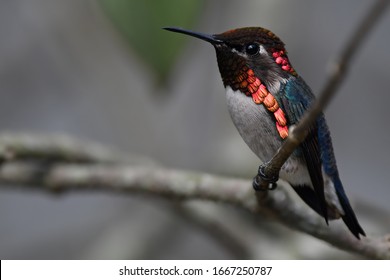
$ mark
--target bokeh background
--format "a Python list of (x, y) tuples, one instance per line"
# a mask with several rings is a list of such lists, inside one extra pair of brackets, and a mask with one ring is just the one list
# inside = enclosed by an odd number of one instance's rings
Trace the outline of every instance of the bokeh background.
[[(129, 153), (148, 157), (168, 167), (201, 171), (250, 178), (255, 174), (259, 162), (242, 141), (229, 117), (213, 48), (203, 42), (161, 30), (165, 26), (178, 26), (210, 33), (218, 33), (234, 27), (261, 26), (271, 29), (286, 43), (292, 64), (317, 94), (324, 82), (330, 63), (337, 54), (372, 2), (367, 0), (323, 1), (295, 0), (234, 1), (230, 0), (199, 1), (105, 0), (96, 1), (60, 0), (0, 0), (0, 132), (58, 132), (96, 141)], [(239, 257), (200, 225), (192, 222), (183, 215), (176, 215), (177, 210), (169, 201), (137, 195), (131, 196), (110, 195), (106, 193), (74, 193), (57, 196), (45, 193), (1, 188), (0, 193), (0, 259), (122, 259), (228, 259)], [(371, 34), (354, 62), (348, 77), (326, 112), (333, 139), (341, 176), (358, 216), (369, 235), (379, 237), (390, 231), (388, 177), (390, 165), (388, 106), (390, 99), (388, 87), (390, 56), (388, 52), (390, 17), (388, 13)], [(190, 202), (186, 207), (203, 210), (202, 214), (219, 223), (248, 248), (254, 258), (310, 259), (315, 258), (356, 258), (315, 239), (292, 231), (271, 221), (255, 221), (234, 208), (202, 202)]]

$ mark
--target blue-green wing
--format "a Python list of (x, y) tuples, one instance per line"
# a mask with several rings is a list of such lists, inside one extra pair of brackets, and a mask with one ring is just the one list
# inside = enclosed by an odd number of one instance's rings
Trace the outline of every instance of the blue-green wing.
[[(311, 127), (305, 140), (301, 144), (297, 153), (301, 153), (305, 160), (314, 190), (308, 186), (293, 186), (293, 187), (304, 201), (312, 208), (327, 220), (328, 218), (328, 214), (324, 191), (324, 182), (322, 172), (321, 154), (318, 140), (317, 123)], [(297, 78), (293, 77), (288, 80), (287, 83), (281, 86), (280, 92), (277, 98), (279, 101), (282, 109), (286, 114), (289, 126), (296, 124), (301, 118), (308, 108), (314, 99), (314, 97), (310, 89), (301, 78)], [(319, 118), (323, 118), (322, 114)]]

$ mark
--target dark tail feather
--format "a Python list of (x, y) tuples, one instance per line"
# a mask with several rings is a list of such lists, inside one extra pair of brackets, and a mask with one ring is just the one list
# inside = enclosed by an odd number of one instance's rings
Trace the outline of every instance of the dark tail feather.
[[(316, 208), (319, 207), (320, 212), (315, 209), (321, 216), (323, 216), (328, 225), (328, 209), (327, 204), (325, 199), (324, 186), (324, 182), (322, 172), (320, 154), (317, 137), (315, 133), (310, 133), (305, 140), (301, 145), (304, 156), (310, 177), (316, 197)], [(309, 204), (313, 209), (315, 208)]]
[(300, 185), (298, 186), (292, 186), (293, 188), (296, 192), (307, 205), (311, 207), (314, 211), (318, 213), (319, 215), (324, 216), (322, 208), (319, 203), (318, 198), (316, 194), (313, 189), (308, 186), (304, 185)]
[[(356, 238), (360, 239), (360, 235), (365, 236), (365, 233), (358, 221), (353, 210), (350, 205), (349, 201), (342, 187), (340, 180), (336, 180), (334, 184), (335, 184), (336, 192), (340, 202), (345, 214), (341, 216), (341, 217), (348, 228), (351, 232)], [(323, 212), (318, 200), (317, 196), (313, 189), (308, 186), (301, 185), (299, 186), (293, 186), (293, 188), (305, 203), (309, 206), (316, 212), (323, 217)], [(336, 213), (334, 213), (328, 209), (328, 216), (331, 220), (337, 218)]]
[(338, 198), (342, 207), (344, 211), (345, 215), (341, 215), (344, 222), (348, 228), (356, 238), (360, 239), (360, 235), (366, 236), (364, 231), (360, 225), (352, 208), (346, 195), (342, 185), (341, 181), (337, 178), (334, 182), (335, 187)]
[(324, 214), (323, 206), (320, 204), (319, 199), (315, 191), (311, 187), (304, 185), (299, 185), (297, 186), (292, 186), (296, 193), (300, 196), (302, 200), (316, 212), (321, 216), (324, 217), (326, 223), (328, 224), (328, 218), (333, 219), (337, 218), (334, 213), (333, 213), (327, 209), (326, 218)]

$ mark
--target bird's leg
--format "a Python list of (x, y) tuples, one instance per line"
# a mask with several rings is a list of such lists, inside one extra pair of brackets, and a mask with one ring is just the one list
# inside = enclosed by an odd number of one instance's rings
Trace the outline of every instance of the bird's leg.
[(253, 184), (252, 182), (253, 188), (257, 191), (265, 191), (272, 190), (276, 189), (277, 185), (277, 182), (279, 178), (278, 174), (270, 176), (265, 175), (265, 169), (267, 165), (268, 164), (263, 164), (259, 166), (258, 173), (253, 179)]

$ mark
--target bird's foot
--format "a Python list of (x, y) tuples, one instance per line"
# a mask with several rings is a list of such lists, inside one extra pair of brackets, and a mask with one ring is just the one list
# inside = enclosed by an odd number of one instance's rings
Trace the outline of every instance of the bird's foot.
[[(278, 175), (270, 177), (265, 174), (265, 169), (266, 165), (263, 164), (259, 166), (258, 173), (253, 179), (253, 180), (252, 184), (255, 191), (265, 191), (272, 190), (276, 189), (277, 185), (277, 182), (279, 178)], [(264, 183), (264, 182), (266, 183), (266, 188)]]

